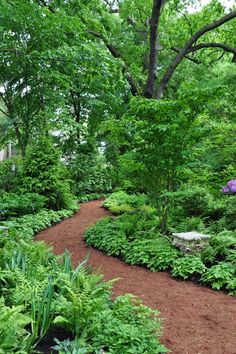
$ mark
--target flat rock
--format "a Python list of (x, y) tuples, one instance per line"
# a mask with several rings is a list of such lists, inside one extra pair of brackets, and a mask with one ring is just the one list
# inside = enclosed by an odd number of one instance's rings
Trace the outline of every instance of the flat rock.
[(196, 253), (200, 252), (208, 245), (210, 237), (209, 235), (199, 233), (195, 231), (194, 231), (189, 232), (173, 233), (172, 235), (173, 241), (172, 239), (172, 244), (183, 252), (187, 254), (190, 253)]
[(199, 233), (195, 231), (193, 231), (191, 232), (174, 233), (173, 232), (173, 236), (183, 240), (190, 241), (206, 239), (208, 239), (211, 237), (208, 235)]

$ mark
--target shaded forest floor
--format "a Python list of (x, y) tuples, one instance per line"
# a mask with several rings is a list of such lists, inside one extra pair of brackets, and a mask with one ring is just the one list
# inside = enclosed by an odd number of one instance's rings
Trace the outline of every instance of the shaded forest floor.
[(164, 333), (161, 341), (175, 354), (236, 354), (236, 298), (189, 282), (172, 279), (166, 272), (153, 273), (141, 267), (128, 265), (118, 259), (110, 257), (91, 247), (86, 247), (83, 237), (84, 231), (99, 219), (111, 214), (101, 207), (101, 201), (92, 201), (81, 205), (81, 210), (71, 218), (63, 221), (59, 224), (44, 231), (37, 235), (36, 240), (43, 240), (52, 245), (55, 253), (60, 255), (66, 249), (71, 251), (74, 265), (83, 260), (89, 254), (89, 265), (103, 273), (106, 280), (119, 278), (113, 288), (115, 296), (127, 293), (131, 293), (138, 296), (146, 305), (159, 310), (163, 319)]

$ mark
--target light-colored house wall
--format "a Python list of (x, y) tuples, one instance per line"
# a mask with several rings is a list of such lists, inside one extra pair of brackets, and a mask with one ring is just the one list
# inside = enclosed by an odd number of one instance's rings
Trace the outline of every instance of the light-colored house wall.
[(5, 150), (1, 150), (0, 153), (0, 160), (1, 162), (4, 158)]
[(6, 147), (5, 149), (1, 150), (0, 151), (0, 162), (6, 159), (8, 159), (12, 157), (12, 146), (10, 142)]

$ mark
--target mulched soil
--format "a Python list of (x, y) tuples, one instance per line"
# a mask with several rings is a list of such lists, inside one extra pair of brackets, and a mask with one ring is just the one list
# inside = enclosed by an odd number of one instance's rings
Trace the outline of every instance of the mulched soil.
[(111, 214), (101, 207), (101, 201), (92, 201), (81, 205), (81, 210), (71, 218), (64, 221), (57, 225), (42, 232), (37, 236), (35, 240), (43, 240), (52, 245), (56, 254), (62, 254), (66, 248), (72, 253), (74, 266), (89, 254), (89, 263), (94, 269), (98, 269), (104, 274), (105, 280), (120, 278), (114, 286), (114, 296), (129, 293), (137, 295), (146, 305), (159, 310), (163, 319), (164, 331), (162, 342), (175, 354), (236, 354), (236, 298), (221, 292), (217, 292), (205, 287), (184, 281), (179, 281), (172, 278), (166, 272), (153, 273), (141, 267), (128, 265), (118, 259), (110, 257), (91, 247), (86, 247), (83, 238), (83, 234), (86, 228), (93, 224), (99, 219)]

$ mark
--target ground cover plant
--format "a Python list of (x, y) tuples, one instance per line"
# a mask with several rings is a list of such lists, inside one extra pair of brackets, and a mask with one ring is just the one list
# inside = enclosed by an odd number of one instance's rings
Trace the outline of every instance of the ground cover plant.
[(51, 226), (56, 223), (60, 222), (60, 221), (73, 215), (74, 211), (65, 209), (65, 210), (54, 211), (52, 210), (43, 210), (36, 214), (32, 215), (25, 215), (19, 218), (14, 218), (1, 224), (9, 228), (10, 235), (17, 235), (17, 237), (25, 239), (25, 241), (27, 237), (29, 240), (32, 239), (33, 235)]
[[(113, 301), (111, 299), (112, 282), (103, 282), (101, 274), (90, 274), (83, 263), (73, 270), (70, 255), (66, 253), (61, 257), (54, 256), (50, 249), (42, 242), (31, 242), (32, 234), (47, 226), (48, 220), (57, 221), (63, 217), (68, 217), (70, 213), (63, 212), (48, 211), (48, 216), (43, 224), (42, 220), (47, 216), (41, 214), (39, 218), (31, 218), (27, 216), (17, 219), (17, 225), (13, 223), (9, 236), (1, 236), (0, 243), (0, 305), (1, 309), (0, 338), (0, 352), (33, 353), (37, 349), (37, 345), (50, 330), (58, 328), (65, 328), (65, 340), (51, 343), (59, 353), (99, 353), (103, 350), (109, 353), (164, 353), (169, 351), (160, 343), (161, 326), (158, 312), (154, 311), (143, 305), (131, 295), (122, 296)], [(19, 234), (20, 219), (22, 223), (23, 230)], [(27, 227), (23, 226), (27, 220)]]
[[(185, 255), (171, 244), (171, 235), (168, 233), (164, 235), (161, 233), (160, 222), (160, 218), (153, 211), (140, 209), (140, 205), (143, 205), (145, 198), (134, 195), (127, 196), (127, 193), (121, 192), (112, 194), (104, 204), (110, 210), (116, 210), (116, 205), (124, 205), (124, 199), (127, 207), (122, 210), (123, 214), (116, 217), (109, 217), (99, 222), (87, 230), (85, 235), (86, 243), (95, 247), (105, 252), (109, 255), (118, 256), (128, 263), (145, 266), (152, 271), (159, 271), (166, 270), (170, 271), (172, 276), (184, 279), (192, 279), (208, 285), (217, 290), (222, 289), (227, 291), (231, 294), (236, 294), (235, 282), (236, 270), (236, 235), (235, 231), (231, 230), (231, 223), (223, 223), (224, 227), (216, 233), (211, 233), (215, 230), (215, 226), (222, 218), (228, 201), (233, 202), (235, 199), (227, 199), (225, 204), (220, 203), (220, 207), (213, 202), (213, 197), (202, 188), (197, 188), (190, 190), (187, 188), (183, 192), (171, 193), (171, 197), (178, 201), (177, 209), (174, 209), (173, 213), (170, 217), (169, 228), (175, 230), (176, 224), (180, 231), (192, 231), (193, 226), (202, 225), (202, 231), (208, 232), (212, 235), (208, 246), (200, 252), (192, 255)], [(208, 216), (207, 220), (203, 220), (207, 214)], [(214, 219), (218, 220), (209, 219), (212, 214)], [(230, 216), (234, 212), (230, 209)], [(230, 230), (225, 229), (227, 224)], [(133, 205), (136, 200), (136, 207)]]

